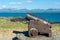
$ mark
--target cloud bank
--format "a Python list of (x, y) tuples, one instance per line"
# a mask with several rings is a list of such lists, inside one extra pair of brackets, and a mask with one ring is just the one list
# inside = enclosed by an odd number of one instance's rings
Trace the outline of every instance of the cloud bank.
[[(26, 5), (30, 3), (32, 3), (32, 0), (26, 0), (21, 2), (21, 1), (16, 2), (16, 1), (11, 1), (11, 2), (8, 2), (8, 5), (5, 4), (0, 6), (0, 9), (9, 7), (9, 6), (13, 8), (16, 8), (25, 4), (25, 3)], [(10, 5), (8, 6), (8, 5)]]
[(32, 0), (29, 0), (26, 2), (31, 3), (32, 3)]
[(16, 3), (16, 5), (21, 4), (23, 3), (21, 2), (9, 2), (9, 4), (13, 5), (11, 4), (15, 5)]

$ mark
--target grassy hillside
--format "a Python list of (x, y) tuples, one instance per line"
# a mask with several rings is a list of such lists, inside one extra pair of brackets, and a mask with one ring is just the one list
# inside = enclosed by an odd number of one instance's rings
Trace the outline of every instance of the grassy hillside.
[(0, 28), (10, 28), (8, 29), (13, 28), (11, 29), (15, 28), (13, 29), (17, 28), (16, 29), (18, 28), (19, 29), (26, 29), (27, 28), (27, 24), (25, 24), (21, 22), (12, 22), (6, 19), (0, 19)]
[[(5, 30), (10, 29), (19, 29), (21, 32), (23, 30), (24, 31), (28, 29), (28, 25), (23, 23), (24, 22), (12, 22), (9, 20), (5, 18), (1, 18), (3, 19), (0, 19), (0, 29), (4, 30), (5, 31), (4, 29), (7, 29)], [(56, 23), (54, 24), (52, 24), (52, 32), (54, 32), (55, 34), (57, 34), (55, 33), (60, 34), (59, 32), (60, 30), (60, 24)]]
[[(12, 32), (15, 31), (26, 31), (28, 27), (28, 25), (21, 22), (12, 22), (9, 20), (5, 18), (1, 18), (3, 19), (0, 19), (0, 39), (4, 40), (7, 39), (5, 40), (9, 40), (9, 37), (11, 39), (15, 36), (17, 36)], [(2, 38), (6, 38), (4, 39)], [(8, 35), (8, 36), (7, 37), (7, 35)]]
[[(13, 32), (15, 30), (15, 31), (25, 31), (28, 30), (28, 25), (23, 23), (23, 22), (11, 22), (9, 19), (4, 18), (0, 19), (0, 39), (2, 39), (2, 40), (8, 40), (11, 39), (16, 36)], [(52, 25), (52, 28), (51, 28), (53, 34), (55, 34), (55, 35), (60, 35), (60, 24), (58, 23), (57, 24), (55, 23), (55, 24), (51, 24)], [(4, 37), (5, 39), (3, 39)], [(7, 38), (7, 37), (9, 37)], [(8, 35), (8, 36), (7, 35)]]

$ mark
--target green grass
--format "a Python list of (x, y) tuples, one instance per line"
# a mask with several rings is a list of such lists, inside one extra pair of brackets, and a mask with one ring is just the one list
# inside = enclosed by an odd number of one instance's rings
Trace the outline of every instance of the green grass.
[(0, 19), (0, 34), (5, 35), (5, 36), (9, 34), (9, 36), (13, 36), (14, 35), (13, 33), (14, 29), (16, 31), (24, 31), (28, 30), (28, 25), (23, 23), (24, 22), (11, 22), (10, 20), (3, 18), (5, 19)]
[[(8, 17), (8, 19), (4, 18), (2, 19), (0, 19), (0, 35), (1, 33), (0, 38), (2, 34), (3, 36), (1, 37), (4, 39), (3, 37), (12, 37), (12, 38), (16, 36), (13, 32), (14, 30), (17, 31), (24, 31), (28, 30), (28, 25), (23, 23), (24, 22), (11, 22), (9, 19)], [(53, 34), (60, 35), (60, 24), (56, 23), (58, 24), (54, 23), (56, 24), (52, 24), (52, 28), (51, 29)], [(55, 38), (52, 39), (55, 40)], [(7, 35), (8, 35), (9, 36), (7, 36)], [(6, 39), (7, 39), (8, 38), (6, 38)]]
[[(23, 31), (28, 30), (28, 25), (23, 23), (24, 22), (11, 22), (10, 20), (3, 18), (5, 19), (0, 19), (0, 28), (1, 30), (0, 31), (3, 32), (8, 32), (8, 30), (11, 30), (16, 29), (17, 31), (17, 29), (21, 31), (21, 30), (25, 30)], [(55, 34), (59, 34), (60, 36), (60, 24), (52, 24), (52, 32)]]
[(4, 28), (8, 29), (6, 28), (13, 29), (27, 29), (28, 25), (21, 22), (12, 22), (8, 20), (4, 19), (0, 19), (0, 28), (6, 29)]

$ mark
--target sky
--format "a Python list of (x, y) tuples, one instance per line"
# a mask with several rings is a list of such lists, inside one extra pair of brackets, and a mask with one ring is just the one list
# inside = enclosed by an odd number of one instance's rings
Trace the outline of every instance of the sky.
[(10, 8), (23, 9), (46, 9), (53, 8), (60, 9), (60, 0), (0, 0), (0, 9), (6, 8)]

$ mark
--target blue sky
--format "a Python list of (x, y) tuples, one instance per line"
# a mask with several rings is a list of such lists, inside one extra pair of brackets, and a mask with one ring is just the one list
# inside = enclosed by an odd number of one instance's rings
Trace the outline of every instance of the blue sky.
[(0, 9), (5, 8), (10, 8), (23, 9), (46, 9), (53, 8), (60, 9), (60, 0), (0, 0)]

